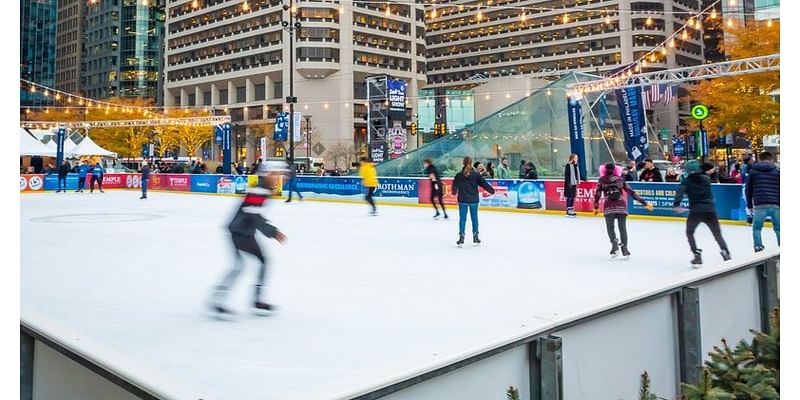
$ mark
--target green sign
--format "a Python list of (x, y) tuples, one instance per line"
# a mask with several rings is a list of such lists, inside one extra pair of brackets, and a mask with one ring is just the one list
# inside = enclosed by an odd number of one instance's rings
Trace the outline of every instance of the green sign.
[(709, 115), (709, 111), (708, 107), (702, 104), (698, 104), (691, 107), (691, 114), (694, 119), (698, 120), (702, 120), (706, 119)]
[(659, 131), (659, 135), (662, 140), (668, 140), (670, 137), (670, 130), (667, 128), (660, 128)]

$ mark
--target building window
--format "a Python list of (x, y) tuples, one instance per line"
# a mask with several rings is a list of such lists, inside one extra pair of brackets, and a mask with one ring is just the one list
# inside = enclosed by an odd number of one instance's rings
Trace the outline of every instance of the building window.
[(242, 103), (247, 101), (246, 98), (246, 88), (244, 87), (237, 87), (236, 90), (236, 102), (238, 103)]
[(221, 89), (219, 92), (219, 104), (224, 105), (228, 104), (228, 90), (226, 89)]
[(278, 98), (282, 98), (283, 96), (283, 85), (282, 81), (277, 81), (279, 82), (273, 82), (273, 99)]
[(265, 100), (265, 84), (261, 84), (259, 85), (255, 85), (255, 100), (258, 101)]

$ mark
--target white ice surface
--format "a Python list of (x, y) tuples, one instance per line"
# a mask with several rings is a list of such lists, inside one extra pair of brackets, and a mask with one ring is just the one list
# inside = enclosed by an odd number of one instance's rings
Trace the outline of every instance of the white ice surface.
[[(431, 208), (379, 207), (380, 217), (367, 216), (367, 205), (311, 202), (273, 202), (266, 215), (290, 238), (285, 247), (269, 242), (268, 301), (281, 307), (275, 315), (264, 319), (246, 313), (256, 269), (254, 261), (240, 278), (230, 302), (242, 312), (237, 322), (220, 322), (207, 317), (205, 308), (211, 288), (232, 265), (232, 250), (225, 227), (240, 198), (153, 192), (145, 202), (133, 191), (110, 191), (103, 193), (21, 195), (21, 308), (38, 312), (157, 371), (173, 377), (215, 399), (303, 399), (324, 398), (381, 382), (386, 378), (439, 362), (447, 357), (551, 323), (563, 316), (585, 311), (616, 297), (637, 295), (642, 287), (682, 280), (703, 272), (691, 270), (683, 223), (629, 220), (631, 261), (611, 260), (603, 219), (493, 212), (480, 212), (482, 247), (456, 249), (457, 211), (452, 209), (450, 221), (433, 221)], [(723, 233), (735, 257), (752, 254), (751, 230), (746, 227), (723, 225)], [(697, 234), (699, 245), (705, 249), (706, 270), (722, 267), (716, 246), (708, 230), (702, 225)], [(764, 230), (766, 246), (775, 248), (774, 233)]]

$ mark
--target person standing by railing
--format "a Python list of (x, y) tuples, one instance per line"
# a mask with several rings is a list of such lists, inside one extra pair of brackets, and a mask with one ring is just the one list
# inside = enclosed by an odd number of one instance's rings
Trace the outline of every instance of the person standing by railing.
[(569, 157), (568, 162), (565, 166), (564, 179), (564, 196), (566, 200), (566, 216), (575, 218), (577, 214), (574, 209), (574, 205), (577, 192), (577, 187), (581, 180), (581, 177), (578, 168), (578, 154), (571, 154)]
[(457, 247), (462, 247), (464, 241), (467, 213), (470, 213), (474, 245), (479, 245), (481, 242), (479, 238), (479, 228), (478, 216), (479, 200), (478, 185), (493, 195), (495, 191), (474, 168), (470, 157), (464, 157), (462, 170), (455, 177), (452, 188), (453, 195), (457, 196), (459, 208), (459, 238), (457, 242)]
[(499, 179), (509, 179), (511, 178), (509, 169), (508, 168), (508, 159), (504, 157), (501, 160), (499, 165), (496, 170), (496, 178)]

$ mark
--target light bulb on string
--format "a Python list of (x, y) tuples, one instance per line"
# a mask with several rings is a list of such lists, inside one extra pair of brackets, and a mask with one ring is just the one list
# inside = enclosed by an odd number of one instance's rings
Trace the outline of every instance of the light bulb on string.
[(61, 97), (59, 93), (56, 93), (54, 98), (56, 99), (54, 100), (60, 100)]
[(479, 8), (478, 11), (478, 12), (476, 16), (477, 21), (480, 21), (482, 18), (482, 12)]
[(45, 97), (49, 96), (49, 92), (46, 88), (43, 94)]
[(651, 26), (653, 23), (653, 21), (651, 17), (648, 17), (645, 22), (646, 26)]
[(245, 0), (242, 5), (242, 9), (243, 11), (247, 11), (251, 8), (250, 7), (248, 3), (247, 0)]
[(49, 108), (46, 108), (45, 113), (48, 114), (49, 114)]
[(690, 17), (690, 19), (688, 21), (687, 26), (693, 26), (694, 24), (694, 17)]
[(548, 88), (546, 92), (546, 95), (549, 96), (552, 94), (551, 90)]
[(26, 114), (30, 114), (31, 113), (31, 109), (29, 108), (26, 109)]
[(73, 97), (69, 96), (67, 101), (68, 103), (72, 103), (72, 98)]
[(773, 26), (773, 22), (772, 19), (769, 19), (767, 23), (767, 27), (771, 27)]
[(520, 16), (520, 20), (523, 22), (525, 22), (527, 18), (526, 14), (523, 12)]
[(675, 40), (676, 39), (672, 38), (669, 43), (669, 47), (674, 48), (675, 46)]
[(430, 18), (436, 18), (437, 14), (436, 13), (436, 8), (431, 9)]
[(730, 17), (727, 23), (728, 28), (729, 27), (733, 27), (734, 25), (734, 21), (732, 17)]
[(569, 22), (569, 16), (568, 14), (564, 14), (562, 20), (564, 24), (565, 24)]
[(656, 57), (655, 53), (651, 53), (650, 58), (650, 62), (656, 62)]
[(390, 8), (388, 3), (387, 2), (385, 13), (386, 16), (390, 16), (391, 14)]
[(193, 0), (191, 6), (195, 9), (199, 8), (199, 4), (198, 0)]
[(729, 0), (729, 6), (736, 6), (736, 0)]
[(688, 38), (688, 34), (687, 30), (684, 29), (682, 33), (682, 36), (681, 36), (683, 40), (687, 40)]
[(667, 52), (666, 48), (662, 47), (661, 50), (661, 54), (665, 56), (666, 56)]
[(700, 19), (701, 18), (698, 18), (695, 23), (695, 29), (698, 30), (698, 31), (702, 29), (702, 23)]
[(606, 25), (610, 25), (611, 23), (611, 17), (608, 15), (606, 15), (605, 19), (605, 23)]
[(35, 86), (31, 86), (30, 88), (30, 92), (33, 93), (37, 92), (36, 91), (36, 87)]
[(713, 9), (710, 15), (710, 17), (712, 20), (717, 18), (717, 13), (716, 9)]

